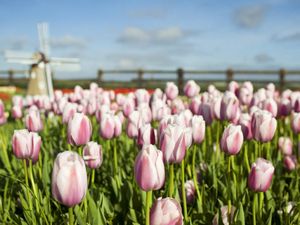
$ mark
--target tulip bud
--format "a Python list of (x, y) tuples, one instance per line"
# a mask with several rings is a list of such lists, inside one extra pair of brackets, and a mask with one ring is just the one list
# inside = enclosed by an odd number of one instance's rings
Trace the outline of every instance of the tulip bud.
[(251, 127), (251, 116), (249, 114), (245, 113), (243, 113), (240, 118), (239, 121), (239, 125), (241, 125), (241, 128), (243, 133), (244, 139), (245, 139), (249, 140), (253, 138)]
[(288, 171), (292, 171), (296, 169), (297, 165), (297, 160), (296, 156), (292, 155), (288, 155), (284, 157), (284, 166)]
[(133, 111), (128, 118), (127, 131), (127, 135), (131, 138), (136, 138), (138, 135), (138, 130), (141, 126), (145, 124), (145, 122), (142, 117), (140, 112), (138, 111)]
[(164, 184), (165, 178), (165, 170), (163, 160), (162, 152), (159, 150), (157, 150), (156, 146), (152, 145), (144, 145), (142, 150), (139, 153), (135, 160), (135, 165), (134, 170), (136, 182), (137, 182), (141, 189), (145, 191), (156, 190), (160, 189)]
[(69, 120), (68, 127), (68, 140), (69, 144), (76, 145), (83, 145), (88, 143), (90, 139), (92, 134), (92, 126), (90, 121), (88, 117), (82, 113), (75, 113), (72, 119)]
[(258, 110), (256, 111), (255, 111), (252, 117), (251, 126), (253, 135), (255, 140), (263, 142), (266, 142), (271, 141), (275, 133), (277, 125), (277, 121), (276, 120), (272, 115), (272, 114), (267, 111), (263, 110)]
[(240, 150), (242, 146), (243, 142), (243, 134), (240, 125), (236, 125), (230, 124), (224, 131), (221, 140), (221, 150), (230, 155), (236, 155)]
[(160, 145), (163, 153), (164, 161), (170, 163), (180, 163), (183, 159), (185, 155), (187, 147), (187, 142), (188, 142), (185, 128), (179, 125), (175, 124), (168, 124), (166, 128), (161, 135)]
[(191, 102), (189, 107), (193, 114), (198, 114), (199, 107), (201, 103), (201, 99), (200, 96), (197, 96), (193, 98)]
[(13, 106), (12, 109), (12, 117), (16, 119), (18, 119), (22, 118), (22, 108), (19, 106)]
[(100, 124), (100, 133), (102, 138), (106, 139), (110, 139), (114, 137), (115, 122), (114, 117), (114, 116), (108, 113), (106, 113), (102, 118)]
[(264, 100), (261, 103), (261, 108), (265, 110), (270, 112), (273, 116), (274, 117), (278, 116), (277, 115), (278, 107), (276, 101), (272, 98), (268, 98)]
[(41, 138), (37, 133), (29, 132), (25, 129), (21, 130), (15, 130), (12, 139), (12, 144), (13, 152), (16, 157), (20, 159), (31, 159), (34, 164), (38, 159), (41, 143)]
[(184, 185), (186, 193), (186, 199), (188, 204), (192, 204), (194, 202), (196, 195), (196, 191), (195, 186), (193, 180), (188, 180)]
[(196, 84), (197, 83), (193, 80), (189, 80), (184, 87), (184, 92), (187, 97), (191, 98), (197, 95), (200, 91), (200, 86)]
[(151, 208), (150, 215), (150, 224), (153, 225), (182, 225), (183, 223), (183, 219), (182, 210), (180, 204), (174, 199), (170, 198), (166, 198), (162, 199), (160, 196), (155, 202)]
[(76, 112), (77, 108), (77, 105), (73, 103), (67, 103), (64, 108), (63, 111), (62, 118), (62, 122), (65, 124), (67, 124), (72, 117), (73, 117)]
[(177, 86), (172, 82), (167, 82), (166, 85), (165, 89), (165, 93), (168, 99), (172, 100), (176, 98), (178, 95), (179, 91)]
[(221, 120), (225, 120), (232, 121), (235, 119), (239, 109), (239, 101), (235, 95), (232, 92), (226, 91), (223, 97), (222, 96), (221, 105), (220, 116)]
[(288, 116), (291, 112), (291, 101), (289, 99), (285, 98), (281, 98), (281, 99), (278, 106), (278, 112), (279, 116)]
[(198, 114), (203, 116), (204, 119), (207, 126), (208, 124), (208, 126), (212, 123), (213, 119), (213, 113), (211, 105), (207, 102), (202, 102), (199, 107), (199, 109)]
[(26, 115), (25, 122), (26, 128), (30, 131), (37, 132), (42, 130), (43, 129), (43, 125), (42, 121), (40, 117), (40, 114), (38, 110), (29, 110), (28, 114)]
[(73, 207), (75, 205), (80, 203), (84, 197), (86, 193), (87, 189), (87, 177), (85, 164), (83, 160), (77, 153), (70, 151), (64, 151), (66, 152), (59, 153), (55, 159), (52, 174), (52, 194), (54, 198), (62, 204), (69, 207)]
[(83, 152), (83, 158), (85, 162), (86, 165), (90, 168), (95, 169), (100, 167), (102, 163), (103, 159), (102, 148), (102, 146), (96, 143), (97, 142), (88, 142), (86, 146), (84, 147)]
[(292, 115), (292, 119), (291, 123), (293, 131), (295, 134), (299, 134), (300, 132), (300, 113), (293, 113)]
[(192, 132), (193, 142), (199, 144), (204, 140), (205, 136), (205, 122), (202, 116), (200, 116), (194, 115), (191, 121)]
[(133, 99), (129, 98), (127, 98), (124, 103), (123, 106), (123, 114), (124, 112), (125, 117), (129, 117), (129, 115), (133, 112), (135, 108), (135, 104)]
[(156, 142), (156, 135), (155, 128), (154, 130), (151, 126), (151, 124), (146, 124), (139, 128), (138, 133), (138, 137), (137, 141), (140, 146), (152, 144), (153, 146)]
[(271, 184), (274, 171), (274, 168), (271, 162), (266, 160), (262, 158), (258, 158), (255, 163), (252, 164), (250, 173), (248, 177), (248, 187), (252, 190), (256, 192), (264, 192), (268, 190)]
[(285, 155), (291, 155), (292, 153), (293, 144), (290, 138), (288, 137), (280, 137), (278, 140), (278, 146), (280, 151), (281, 149), (281, 152)]

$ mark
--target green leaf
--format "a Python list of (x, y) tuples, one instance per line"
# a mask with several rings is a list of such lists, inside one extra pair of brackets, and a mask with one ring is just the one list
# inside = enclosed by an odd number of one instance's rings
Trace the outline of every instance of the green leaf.
[(245, 217), (242, 203), (240, 201), (239, 206), (239, 207), (236, 213), (236, 217), (235, 215), (236, 220), (236, 224), (239, 225), (245, 225)]

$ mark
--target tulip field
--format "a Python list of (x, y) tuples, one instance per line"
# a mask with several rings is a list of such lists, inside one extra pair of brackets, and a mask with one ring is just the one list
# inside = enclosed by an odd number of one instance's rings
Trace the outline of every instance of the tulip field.
[(126, 94), (116, 93), (112, 90), (104, 90), (95, 83), (91, 83), (89, 90), (76, 86), (72, 92), (64, 93), (60, 90), (56, 90), (53, 97), (17, 95), (8, 100), (1, 99), (0, 105), (0, 224), (72, 224), (86, 225), (123, 224), (170, 225), (193, 224), (241, 224), (300, 224), (300, 172), (298, 162), (300, 158), (300, 91), (287, 89), (280, 91), (271, 83), (260, 89), (255, 89), (250, 81), (239, 83), (231, 81), (225, 91), (220, 91), (213, 85), (209, 85), (207, 90), (200, 90), (200, 85), (191, 80), (186, 82), (183, 90), (179, 90), (173, 82), (167, 82), (164, 90), (157, 89), (150, 93), (145, 89), (138, 89)]

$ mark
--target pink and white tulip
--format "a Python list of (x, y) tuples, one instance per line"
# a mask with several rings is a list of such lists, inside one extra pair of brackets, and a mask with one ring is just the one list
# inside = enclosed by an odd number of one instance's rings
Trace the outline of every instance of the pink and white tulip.
[(165, 171), (162, 152), (155, 147), (157, 146), (151, 145), (144, 145), (142, 150), (139, 153), (135, 160), (135, 164), (134, 171), (136, 181), (140, 188), (145, 191), (156, 190), (160, 189), (164, 185), (165, 177)]
[(221, 140), (221, 150), (230, 155), (236, 155), (241, 149), (243, 142), (243, 134), (240, 125), (236, 125), (230, 124), (224, 131)]
[(90, 143), (89, 141), (83, 149), (83, 158), (85, 162), (85, 163), (89, 168), (96, 169), (100, 167), (103, 161), (103, 159), (102, 146), (95, 142), (91, 141)]
[(69, 151), (64, 151), (66, 152), (59, 153), (55, 159), (52, 174), (52, 194), (55, 199), (62, 204), (68, 207), (72, 207), (75, 205), (80, 203), (83, 199), (86, 193), (87, 189), (87, 176), (85, 164), (83, 159), (75, 152)]
[(92, 126), (90, 121), (88, 117), (82, 113), (75, 113), (73, 117), (69, 120), (68, 127), (68, 140), (69, 144), (80, 146), (78, 145), (84, 145), (88, 143), (91, 137), (92, 133)]
[(273, 175), (275, 170), (274, 167), (271, 162), (266, 160), (262, 158), (258, 158), (255, 163), (252, 164), (250, 173), (248, 177), (248, 186), (252, 191), (259, 192), (266, 192), (269, 188), (271, 184)]

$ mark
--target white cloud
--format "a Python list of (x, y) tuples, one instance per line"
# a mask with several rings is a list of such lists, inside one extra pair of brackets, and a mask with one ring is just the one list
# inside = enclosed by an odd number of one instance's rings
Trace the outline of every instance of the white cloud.
[(234, 13), (234, 19), (235, 23), (242, 27), (247, 28), (253, 28), (258, 26), (263, 22), (267, 11), (267, 7), (264, 5), (252, 5), (250, 6), (244, 6), (240, 8), (237, 9)]

